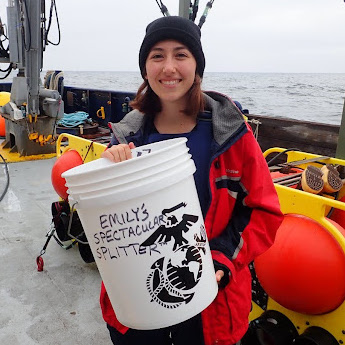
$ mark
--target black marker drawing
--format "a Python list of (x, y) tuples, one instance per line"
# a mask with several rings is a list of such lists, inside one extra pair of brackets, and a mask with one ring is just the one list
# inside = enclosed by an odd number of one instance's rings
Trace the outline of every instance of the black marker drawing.
[(159, 226), (157, 230), (145, 241), (140, 246), (149, 246), (155, 243), (165, 242), (169, 242), (174, 237), (174, 244), (173, 251), (184, 244), (189, 243), (183, 236), (183, 232), (187, 232), (192, 225), (197, 222), (199, 217), (194, 215), (184, 214), (181, 221), (179, 223), (173, 212), (182, 207), (186, 207), (186, 203), (181, 203), (169, 209), (164, 209), (161, 213), (167, 217), (166, 224)]
[(142, 149), (142, 151), (138, 151), (136, 155), (138, 157), (142, 156), (145, 150), (147, 155), (148, 154), (151, 152), (151, 149)]
[(173, 207), (162, 211), (162, 214), (167, 217), (166, 224), (159, 226), (153, 234), (140, 245), (147, 246), (157, 243), (166, 243), (174, 239), (174, 244), (171, 254), (157, 259), (151, 267), (151, 271), (146, 280), (146, 285), (151, 297), (151, 301), (155, 302), (168, 309), (173, 309), (190, 302), (194, 295), (193, 289), (198, 283), (201, 277), (203, 264), (201, 252), (206, 255), (206, 232), (205, 227), (201, 225), (199, 234), (195, 234), (193, 244), (190, 244), (187, 239), (183, 237), (183, 232), (187, 232), (197, 221), (200, 217), (188, 214), (183, 214), (179, 222), (175, 212), (182, 207), (186, 207), (186, 203), (181, 203)]

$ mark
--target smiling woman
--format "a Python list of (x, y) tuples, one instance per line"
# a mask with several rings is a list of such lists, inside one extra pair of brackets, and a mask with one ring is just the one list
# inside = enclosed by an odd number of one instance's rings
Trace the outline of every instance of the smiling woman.
[[(271, 246), (282, 217), (277, 196), (272, 180), (258, 144), (238, 107), (227, 96), (214, 92), (201, 92), (201, 82), (205, 66), (205, 59), (201, 43), (201, 30), (193, 21), (180, 17), (171, 16), (158, 19), (149, 24), (139, 52), (139, 65), (143, 81), (131, 106), (135, 108), (119, 122), (110, 124), (114, 134), (110, 146), (102, 155), (117, 163), (131, 158), (131, 148), (174, 138), (186, 137), (188, 147), (196, 167), (194, 178), (205, 226), (204, 230), (209, 240), (218, 292), (213, 302), (200, 313), (179, 324), (164, 328), (139, 330), (131, 329), (118, 321), (104, 284), (101, 291), (101, 308), (113, 342), (117, 345), (149, 344), (154, 345), (187, 345), (237, 344), (247, 331), (251, 300), (251, 277), (247, 264)], [(173, 270), (158, 260), (155, 274), (152, 279), (162, 301), (160, 308), (172, 307), (165, 301), (179, 299), (175, 285), (184, 279), (182, 286), (192, 286), (193, 280), (205, 273), (198, 269), (193, 274), (181, 275), (177, 272), (186, 271), (186, 264), (197, 264), (189, 249), (201, 241), (196, 237), (177, 250), (179, 243), (175, 238), (174, 253), (184, 259)], [(169, 235), (157, 237), (157, 243), (161, 246), (167, 245), (165, 239), (177, 237), (176, 208), (171, 204), (169, 214), (173, 226), (167, 226)], [(98, 255), (110, 255), (104, 245)], [(191, 294), (183, 303), (190, 303)], [(192, 218), (188, 218), (187, 223), (193, 224)], [(184, 193), (178, 192), (179, 197), (183, 198)], [(198, 268), (203, 263), (198, 261)], [(187, 205), (182, 202), (178, 205)]]

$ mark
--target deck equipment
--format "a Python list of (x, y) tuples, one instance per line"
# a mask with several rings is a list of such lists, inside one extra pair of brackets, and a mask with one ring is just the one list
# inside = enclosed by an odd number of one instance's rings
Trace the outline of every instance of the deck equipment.
[(55, 0), (51, 0), (51, 6), (48, 27), (46, 27), (45, 12), (44, 2), (32, 0), (17, 0), (9, 3), (7, 8), (8, 26), (9, 54), (7, 58), (2, 58), (2, 62), (7, 61), (12, 69), (18, 69), (18, 75), (13, 78), (10, 101), (3, 105), (0, 112), (5, 120), (6, 132), (5, 143), (1, 146), (2, 150), (7, 149), (11, 153), (15, 152), (21, 156), (26, 156), (55, 153), (55, 129), (57, 120), (63, 116), (64, 106), (61, 95), (61, 90), (63, 78), (61, 71), (49, 77), (57, 79), (56, 89), (43, 87), (39, 76), (43, 65), (43, 52), (48, 44), (59, 44), (49, 41), (48, 34), (51, 27), (53, 10), (55, 10), (57, 22), (59, 28)]
[[(337, 193), (324, 193), (317, 195), (306, 192), (302, 190), (275, 183), (276, 188), (285, 219), (277, 234), (277, 240), (271, 249), (258, 258), (251, 267), (253, 278), (253, 309), (250, 316), (251, 320), (251, 325), (246, 337), (250, 344), (267, 345), (285, 345), (283, 338), (288, 339), (295, 333), (293, 344), (304, 345), (334, 345), (345, 342), (345, 331), (343, 325), (345, 309), (345, 286), (342, 278), (345, 273), (345, 230), (334, 220), (345, 219), (345, 186)], [(321, 156), (305, 152), (275, 147), (265, 151), (264, 156), (268, 159), (272, 153), (276, 155), (285, 152), (286, 161), (282, 166), (291, 166), (305, 170), (309, 166), (321, 167), (330, 164), (340, 169), (345, 167), (345, 161), (340, 159)], [(258, 276), (254, 270), (258, 269)], [(326, 279), (324, 275), (330, 275)]]

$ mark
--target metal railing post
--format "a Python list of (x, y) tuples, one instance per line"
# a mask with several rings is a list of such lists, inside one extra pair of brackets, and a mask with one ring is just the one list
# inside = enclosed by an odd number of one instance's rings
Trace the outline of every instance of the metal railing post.
[(344, 98), (344, 103), (342, 115), (341, 126), (340, 124), (339, 134), (336, 152), (336, 158), (343, 159), (345, 159), (345, 100)]

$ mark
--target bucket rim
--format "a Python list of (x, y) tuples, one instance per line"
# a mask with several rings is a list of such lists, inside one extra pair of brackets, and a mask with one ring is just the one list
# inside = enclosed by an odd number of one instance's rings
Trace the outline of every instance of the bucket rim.
[[(80, 187), (86, 184), (97, 183), (101, 181), (105, 182), (115, 178), (121, 178), (128, 173), (129, 169), (127, 167), (122, 165), (119, 170), (118, 165), (119, 163), (110, 162), (111, 166), (116, 165), (116, 170), (105, 170), (103, 175), (98, 170), (95, 174), (91, 173), (87, 175), (76, 175), (65, 179), (66, 183), (65, 184), (66, 187)], [(160, 164), (165, 164), (168, 162), (178, 159), (181, 157), (190, 155), (188, 154), (189, 149), (186, 147), (180, 152), (172, 154), (169, 159), (163, 160), (160, 161)], [(138, 167), (136, 167), (136, 171), (139, 172), (147, 169), (151, 169), (158, 164), (150, 163), (151, 159), (145, 161), (145, 164), (142, 164)], [(87, 182), (84, 181), (87, 179)], [(143, 163), (143, 161), (140, 162)]]
[(103, 207), (111, 202), (114, 202), (114, 198), (116, 195), (116, 203), (122, 202), (146, 195), (157, 191), (166, 188), (168, 183), (170, 187), (171, 186), (189, 177), (193, 177), (193, 183), (194, 181), (193, 175), (196, 170), (195, 164), (193, 160), (189, 159), (183, 166), (157, 180), (153, 181), (152, 180), (140, 186), (140, 192), (138, 192), (134, 195), (131, 195), (134, 190), (138, 190), (137, 185), (130, 188), (119, 189), (116, 193), (111, 192), (105, 193), (100, 194), (96, 196), (83, 198), (78, 198), (78, 196), (71, 194), (69, 195), (69, 199), (74, 200), (76, 209), (84, 209), (91, 208), (95, 207), (95, 202), (97, 202), (97, 207)]
[[(152, 171), (152, 167), (150, 167), (127, 174), (126, 178), (127, 177), (131, 177), (127, 181), (121, 182), (122, 181), (117, 182), (115, 181), (123, 179), (124, 175), (111, 178), (90, 183), (85, 183), (78, 186), (71, 186), (65, 185), (68, 187), (67, 194), (76, 194), (79, 196), (94, 192), (101, 191), (111, 188), (117, 188), (121, 186), (125, 186), (132, 185), (145, 178), (150, 177), (157, 176), (173, 169), (177, 169), (187, 163), (187, 161), (191, 159), (192, 155), (190, 154), (185, 154), (179, 156), (173, 160), (170, 161), (174, 163), (157, 171)], [(81, 189), (85, 189), (81, 187), (85, 187), (86, 190), (79, 191)]]
[[(147, 147), (162, 145), (162, 143), (168, 142), (172, 145), (167, 145), (161, 149), (148, 154), (137, 157), (133, 157), (127, 160), (115, 163), (106, 158), (99, 158), (90, 162), (74, 167), (62, 173), (61, 177), (66, 178), (86, 177), (85, 176), (99, 173), (100, 171), (104, 172), (110, 170), (115, 168), (113, 167), (123, 167), (128, 165), (132, 165), (134, 161), (137, 163), (148, 157), (151, 157), (151, 159), (160, 154), (184, 144), (188, 141), (186, 137), (181, 137), (177, 138), (169, 139), (145, 145), (140, 146), (130, 151), (135, 152), (135, 150), (140, 148), (142, 150)], [(91, 164), (95, 165), (94, 161), (95, 162), (101, 160), (107, 165), (99, 167), (95, 167), (91, 170), (82, 171), (78, 173), (78, 170), (84, 170), (86, 165), (90, 166)], [(189, 148), (185, 145), (186, 149), (185, 153), (189, 151)]]

